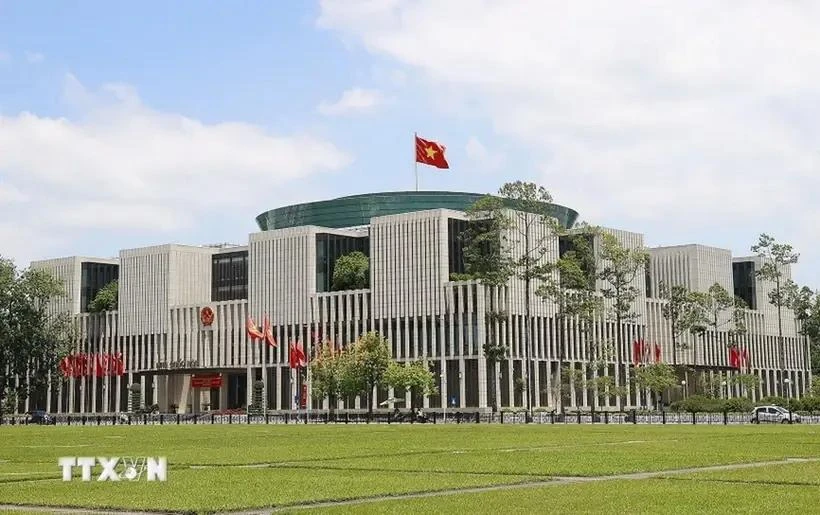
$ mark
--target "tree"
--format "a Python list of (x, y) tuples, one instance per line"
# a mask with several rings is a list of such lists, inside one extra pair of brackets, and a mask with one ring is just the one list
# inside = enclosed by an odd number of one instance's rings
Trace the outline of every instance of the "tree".
[(312, 396), (318, 399), (328, 398), (329, 412), (332, 414), (336, 407), (338, 398), (343, 394), (343, 375), (345, 371), (344, 362), (340, 352), (336, 350), (334, 345), (328, 341), (317, 347), (316, 353), (310, 364)]
[(756, 391), (761, 381), (757, 375), (753, 374), (737, 374), (730, 378), (731, 385), (732, 384), (740, 386), (743, 396), (750, 396), (751, 391)]
[(665, 363), (653, 363), (635, 368), (635, 381), (638, 386), (649, 390), (654, 393), (656, 407), (663, 406), (662, 393), (667, 389), (677, 386), (677, 377), (673, 367)]
[(338, 258), (335, 263), (333, 271), (332, 286), (333, 291), (361, 289), (365, 289), (369, 287), (369, 258), (363, 253), (359, 251), (355, 251)]
[(789, 279), (784, 286), (784, 304), (794, 312), (795, 321), (799, 323), (799, 334), (803, 335), (805, 339), (804, 356), (807, 367), (815, 374), (820, 373), (820, 328), (820, 293), (816, 292), (805, 286), (801, 287)]
[(760, 235), (758, 243), (751, 247), (751, 251), (763, 260), (763, 264), (760, 269), (755, 271), (757, 278), (774, 283), (774, 289), (769, 294), (769, 302), (776, 307), (778, 322), (779, 364), (780, 371), (779, 378), (781, 396), (785, 391), (785, 348), (782, 321), (782, 308), (785, 307), (786, 299), (783, 287), (785, 283), (784, 270), (785, 266), (797, 263), (800, 254), (794, 252), (791, 245), (778, 243), (766, 233)]
[[(546, 189), (533, 183), (517, 181), (505, 184), (498, 190), (498, 198), (492, 197), (481, 199), (468, 212), (474, 221), (485, 220), (490, 229), (484, 233), (488, 236), (483, 245), (474, 245), (465, 256), (466, 260), (474, 263), (474, 269), (497, 284), (505, 284), (512, 276), (524, 281), (524, 330), (522, 336), (522, 346), (524, 350), (526, 410), (531, 411), (533, 392), (532, 384), (531, 301), (535, 285), (543, 276), (543, 259), (559, 227), (551, 208), (552, 197)], [(473, 254), (487, 251), (489, 256), (481, 258)], [(492, 237), (500, 236), (498, 247)]]
[(117, 310), (118, 304), (118, 281), (114, 280), (105, 285), (102, 289), (99, 290), (89, 305), (89, 311), (95, 313), (106, 311), (112, 311)]
[(659, 293), (661, 298), (667, 301), (662, 307), (662, 315), (670, 322), (672, 343), (672, 366), (677, 368), (677, 351), (679, 347), (683, 347), (679, 342), (679, 338), (684, 334), (691, 332), (702, 326), (699, 305), (699, 297), (684, 286), (676, 285), (670, 287), (662, 281), (659, 286)]
[[(11, 260), (0, 258), (0, 416), (7, 396), (13, 396), (21, 402), (33, 392), (45, 390), (50, 380), (57, 380), (57, 368), (59, 357), (67, 353), (73, 337), (71, 321), (67, 315), (50, 315), (48, 311), (49, 302), (54, 298), (65, 294), (62, 283), (43, 270), (28, 269), (19, 271)], [(28, 380), (17, 383), (15, 377), (25, 378), (28, 372)]]
[[(730, 348), (739, 345), (740, 339), (747, 331), (745, 323), (745, 313), (746, 305), (744, 300), (739, 297), (735, 297), (718, 283), (713, 283), (706, 292), (698, 292), (694, 293), (700, 312), (695, 315), (697, 319), (692, 328), (692, 332), (703, 336), (705, 345), (707, 329), (712, 327), (712, 343), (717, 345), (719, 331), (728, 330), (729, 341), (728, 345)], [(731, 308), (733, 313), (727, 318), (723, 317), (723, 313)]]
[(484, 196), (467, 209), (467, 213), (469, 220), (467, 228), (460, 236), (464, 246), (463, 256), (467, 274), (456, 276), (451, 279), (476, 279), (489, 289), (487, 319), (488, 330), (486, 340), (482, 347), (487, 365), (490, 403), (494, 412), (498, 409), (496, 386), (497, 363), (503, 361), (508, 356), (508, 348), (500, 343), (498, 337), (498, 327), (508, 318), (508, 313), (502, 309), (496, 296), (499, 288), (505, 286), (512, 275), (512, 269), (508, 256), (502, 248), (503, 233), (510, 228), (510, 220), (504, 211), (503, 199), (492, 196)]
[(345, 359), (343, 363), (344, 370), (342, 382), (342, 388), (344, 392), (359, 394), (366, 398), (368, 407), (368, 414), (372, 415), (373, 406), (372, 397), (374, 390), (384, 384), (384, 375), (391, 363), (390, 352), (385, 339), (375, 332), (369, 332), (364, 334), (344, 353)]
[(435, 377), (424, 362), (417, 361), (404, 365), (394, 362), (390, 363), (385, 373), (384, 378), (385, 384), (393, 388), (395, 392), (405, 392), (409, 390), (411, 394), (411, 408), (415, 408), (415, 401), (418, 396), (428, 396), (437, 393)]
[(562, 387), (568, 327), (570, 321), (575, 321), (584, 339), (588, 356), (590, 360), (589, 378), (582, 374), (583, 380), (578, 379), (576, 371), (571, 371), (573, 376), (567, 378), (580, 388), (588, 389), (593, 396), (592, 407), (594, 412), (596, 392), (608, 389), (609, 385), (604, 383), (610, 378), (601, 374), (607, 362), (601, 358), (600, 346), (594, 344), (591, 338), (591, 328), (602, 310), (602, 299), (595, 290), (596, 266), (593, 241), (599, 230), (585, 225), (570, 232), (561, 233), (559, 237), (559, 250), (562, 237), (567, 249), (554, 263), (543, 264), (542, 283), (536, 291), (537, 295), (556, 304), (557, 308), (555, 317), (559, 328), (559, 360), (555, 381), (558, 386), (558, 411), (563, 414), (565, 406), (564, 399), (567, 389)]
[(508, 347), (498, 344), (495, 339), (495, 333), (494, 328), (495, 324), (506, 318), (506, 313), (490, 312), (489, 322), (493, 328), (491, 339), (486, 342), (483, 346), (483, 350), (488, 368), (488, 391), (493, 412), (498, 411), (496, 388), (496, 364), (506, 360), (508, 353)]
[(615, 321), (616, 361), (619, 369), (624, 360), (623, 335), (623, 322), (635, 323), (639, 315), (632, 309), (633, 304), (637, 299), (640, 292), (634, 285), (634, 281), (640, 272), (643, 272), (648, 263), (649, 255), (644, 248), (629, 249), (625, 248), (612, 233), (603, 233), (601, 239), (599, 257), (603, 267), (598, 274), (598, 278), (609, 286), (601, 290), (603, 297), (612, 303), (608, 311), (608, 318)]

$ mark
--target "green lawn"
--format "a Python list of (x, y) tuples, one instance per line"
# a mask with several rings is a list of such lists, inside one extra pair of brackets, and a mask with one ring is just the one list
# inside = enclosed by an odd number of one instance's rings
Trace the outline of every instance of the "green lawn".
[[(820, 457), (820, 426), (648, 426), (634, 425), (584, 426), (420, 425), (200, 426), (0, 427), (0, 503), (211, 512), (234, 509), (297, 505), (304, 503), (547, 480), (556, 476), (595, 476), (726, 464)], [(499, 511), (666, 512), (758, 511), (780, 502), (784, 512), (816, 507), (820, 463), (798, 463), (760, 468), (696, 473), (637, 480), (614, 480), (509, 489), (487, 492), (376, 502), (323, 509), (332, 511), (405, 512)], [(130, 482), (79, 482), (62, 482), (57, 460), (61, 456), (167, 456), (169, 464), (167, 483)], [(252, 464), (267, 465), (256, 468), (237, 467)]]

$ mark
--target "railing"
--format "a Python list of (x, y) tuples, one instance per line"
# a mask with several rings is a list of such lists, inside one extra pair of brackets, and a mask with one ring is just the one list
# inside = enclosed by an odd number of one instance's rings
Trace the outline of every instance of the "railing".
[[(473, 424), (479, 423), (512, 424), (569, 424), (696, 425), (737, 425), (754, 423), (750, 413), (703, 413), (627, 411), (575, 412), (560, 413), (543, 411), (531, 413), (521, 411), (491, 413), (465, 410), (442, 412), (426, 412), (422, 415), (405, 412), (400, 413), (379, 411), (370, 414), (361, 410), (338, 410), (331, 413), (326, 410), (274, 411), (263, 414), (225, 413), (179, 414), (172, 413), (134, 414), (125, 413), (85, 414), (51, 414), (49, 424), (63, 426), (137, 425), (292, 424)], [(790, 413), (785, 423), (820, 424), (820, 413)], [(28, 425), (39, 424), (26, 415), (7, 415), (0, 418), (1, 425)]]

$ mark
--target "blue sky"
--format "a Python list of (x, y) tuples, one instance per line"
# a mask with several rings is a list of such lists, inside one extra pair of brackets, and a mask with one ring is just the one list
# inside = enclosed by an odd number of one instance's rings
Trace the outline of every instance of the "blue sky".
[(90, 1), (73, 3), (0, 0), (0, 253), (22, 262), (63, 255), (113, 256), (120, 249), (160, 243), (245, 242), (259, 212), (286, 204), (370, 191), (413, 189), (412, 132), (445, 144), (452, 171), (420, 167), (422, 188), (492, 192), (509, 179), (535, 180), (550, 189), (557, 202), (574, 207), (590, 222), (645, 233), (647, 245), (703, 243), (745, 254), (762, 231), (792, 243), (803, 254), (796, 278), (820, 287), (816, 192), (818, 118), (818, 10), (811, 6), (778, 7), (764, 2), (722, 7), (701, 1), (666, 9), (640, 2), (615, 10), (606, 2), (572, 6), (544, 1), (518, 2), (451, 0), (347, 0), (252, 2), (144, 2), (129, 5)]

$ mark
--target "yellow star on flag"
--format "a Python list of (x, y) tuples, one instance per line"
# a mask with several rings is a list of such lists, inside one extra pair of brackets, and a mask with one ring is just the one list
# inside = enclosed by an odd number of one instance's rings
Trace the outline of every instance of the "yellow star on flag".
[(437, 150), (433, 147), (428, 146), (428, 147), (424, 148), (428, 158), (434, 159), (437, 152)]

